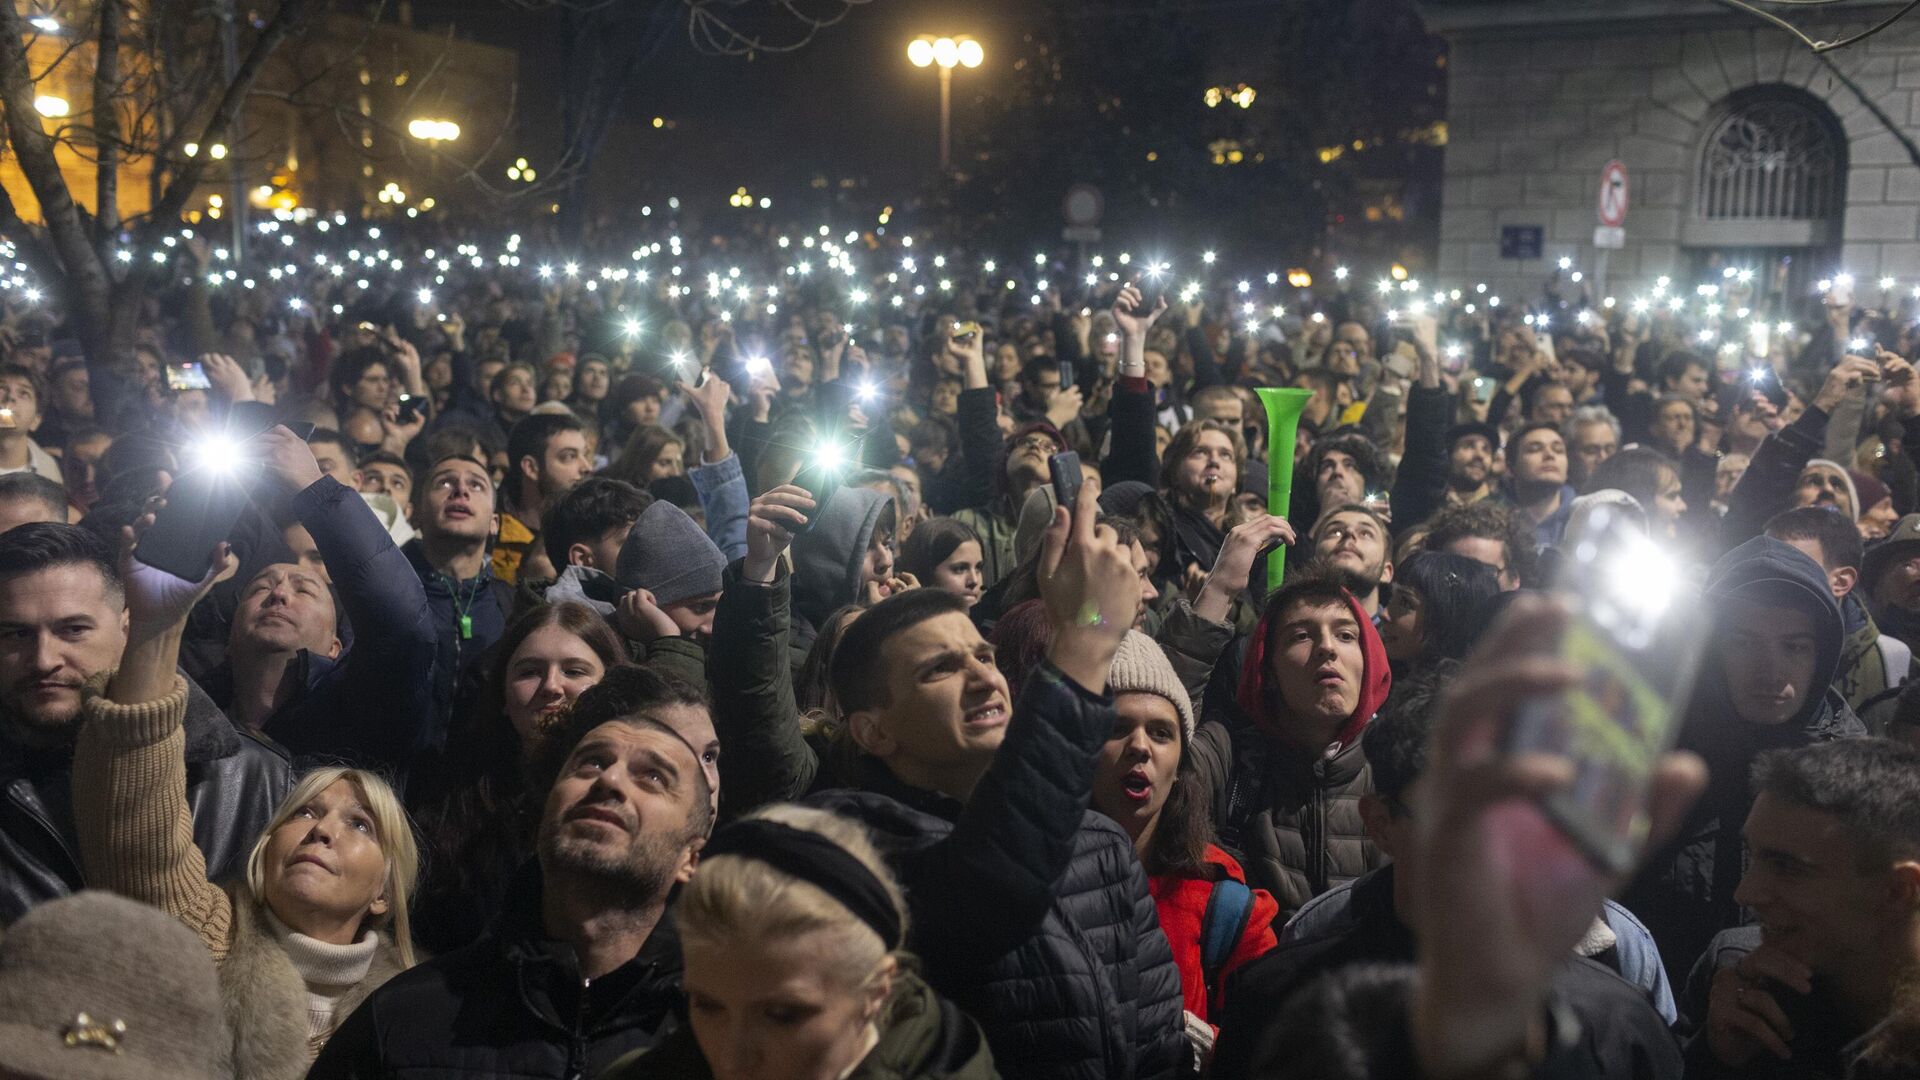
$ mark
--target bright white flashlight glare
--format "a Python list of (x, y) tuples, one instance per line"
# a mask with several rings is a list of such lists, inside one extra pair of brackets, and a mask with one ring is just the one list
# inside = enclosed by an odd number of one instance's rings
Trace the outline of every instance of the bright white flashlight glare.
[(1449, 344), (1445, 349), (1445, 353), (1448, 359), (1459, 359), (1463, 354), (1463, 347), (1458, 344)]
[(878, 391), (875, 385), (870, 382), (862, 382), (859, 386), (857, 392), (858, 401), (869, 402), (875, 399), (878, 395)]
[(690, 357), (685, 352), (675, 352), (669, 358), (670, 364), (677, 370), (683, 370), (690, 361)]
[(629, 338), (638, 336), (641, 330), (641, 324), (639, 320), (635, 318), (627, 318), (623, 325), (623, 333)]
[(425, 288), (420, 288), (417, 293), (418, 304), (427, 305), (432, 303), (433, 297), (432, 290)]
[(1851, 351), (1859, 352), (1865, 349), (1869, 342), (1863, 338), (1854, 338), (1849, 341), (1848, 346)]
[(824, 470), (838, 470), (845, 462), (845, 449), (837, 443), (829, 441), (823, 441), (815, 446), (815, 461)]
[(1750, 369), (1749, 374), (1750, 381), (1758, 382), (1764, 380), (1771, 372), (1769, 368), (1763, 366)]
[(750, 375), (757, 377), (763, 377), (770, 374), (772, 370), (771, 362), (764, 357), (751, 357), (746, 362), (746, 369)]
[(1334, 275), (1337, 281), (1345, 281), (1349, 275), (1350, 271), (1346, 266), (1341, 266), (1335, 268)]
[(237, 466), (240, 459), (242, 447), (240, 442), (221, 434), (210, 434), (193, 443), (192, 454), (195, 462), (199, 467), (222, 473), (231, 473)]

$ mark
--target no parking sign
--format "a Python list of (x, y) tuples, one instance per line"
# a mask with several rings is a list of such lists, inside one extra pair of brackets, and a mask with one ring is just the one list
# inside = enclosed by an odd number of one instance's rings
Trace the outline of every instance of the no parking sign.
[(1627, 167), (1620, 160), (1612, 160), (1605, 165), (1602, 171), (1597, 211), (1599, 224), (1595, 234), (1595, 246), (1602, 248), (1620, 248), (1624, 242), (1624, 224), (1628, 207), (1629, 184)]

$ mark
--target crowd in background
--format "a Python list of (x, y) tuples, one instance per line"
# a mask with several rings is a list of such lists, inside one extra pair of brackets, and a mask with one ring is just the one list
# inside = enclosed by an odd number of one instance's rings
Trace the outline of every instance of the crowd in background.
[[(1212, 253), (989, 253), (881, 231), (694, 234), (650, 213), (628, 234), (570, 251), (490, 230), (286, 215), (256, 225), (245, 258), (190, 229), (156, 255), (173, 279), (143, 307), (130, 356), (85, 356), (53, 286), (17, 268), (0, 290), (0, 1075), (35, 1077), (778, 1077), (1907, 1076), (1920, 1068), (1920, 585), (1920, 325), (1898, 284), (1835, 276), (1799, 295), (1762, 267), (1725, 266), (1610, 296), (1567, 263), (1528, 297), (1408, 275), (1233, 269)], [(1674, 569), (1634, 585), (1705, 610), (1706, 657), (1652, 788), (1644, 860), (1629, 874), (1591, 862), (1537, 808), (1569, 784), (1563, 761), (1501, 751), (1515, 708), (1580, 676), (1540, 650), (1566, 623), (1547, 589), (1597, 514), (1648, 536)], [(142, 561), (142, 542), (228, 484), (247, 496), (196, 580)], [(1272, 424), (1256, 388), (1305, 390), (1299, 424)], [(1289, 505), (1269, 506), (1271, 467), (1292, 461)]]

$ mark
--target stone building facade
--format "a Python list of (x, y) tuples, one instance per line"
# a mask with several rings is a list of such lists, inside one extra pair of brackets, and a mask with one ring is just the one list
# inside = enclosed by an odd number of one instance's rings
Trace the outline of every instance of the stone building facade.
[[(1708, 0), (1425, 0), (1428, 25), (1449, 42), (1449, 123), (1437, 283), (1476, 281), (1520, 295), (1534, 293), (1563, 256), (1592, 274), (1598, 260), (1595, 233), (1602, 169), (1614, 159), (1628, 166), (1630, 192), (1623, 248), (1606, 253), (1607, 292), (1626, 296), (1664, 274), (1685, 282), (1723, 267), (1753, 268), (1765, 288), (1798, 295), (1812, 280), (1846, 270), (1871, 294), (1874, 278), (1896, 276), (1904, 289), (1920, 284), (1920, 15), (1864, 42), (1819, 56), (1783, 30)], [(1886, 17), (1898, 4), (1845, 1), (1826, 19), (1785, 11), (1815, 39), (1836, 39)], [(1541, 241), (1537, 259), (1529, 256), (1534, 226)]]

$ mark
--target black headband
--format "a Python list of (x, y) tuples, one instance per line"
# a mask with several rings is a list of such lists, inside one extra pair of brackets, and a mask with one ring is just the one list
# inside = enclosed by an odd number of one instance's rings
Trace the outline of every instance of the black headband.
[(781, 872), (819, 888), (848, 909), (857, 918), (875, 931), (891, 952), (903, 946), (903, 929), (900, 915), (886, 888), (868, 867), (839, 844), (818, 833), (762, 818), (737, 821), (716, 832), (700, 853), (705, 858), (728, 855), (758, 860)]

